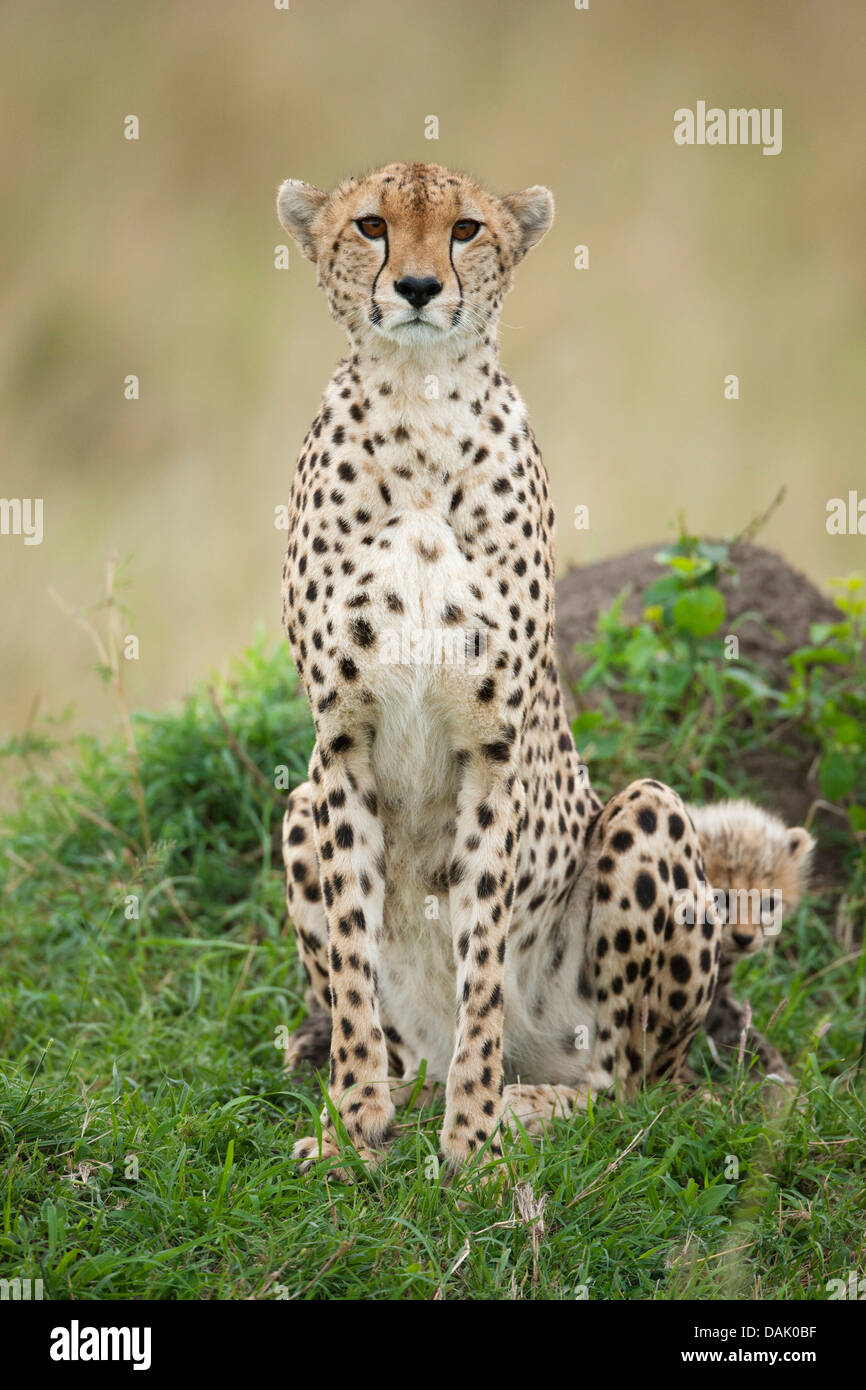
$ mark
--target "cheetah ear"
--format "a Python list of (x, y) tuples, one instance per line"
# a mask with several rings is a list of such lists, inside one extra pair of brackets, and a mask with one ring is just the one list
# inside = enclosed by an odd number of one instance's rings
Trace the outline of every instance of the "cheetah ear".
[(816, 842), (806, 829), (801, 827), (794, 827), (784, 830), (784, 846), (776, 870), (784, 898), (784, 904), (786, 913), (796, 907), (807, 889), (811, 867), (811, 858)]
[(786, 838), (790, 863), (794, 865), (804, 885), (810, 870), (810, 861), (816, 842), (806, 829), (801, 827), (794, 827), (786, 830)]
[(536, 185), (521, 192), (505, 196), (500, 201), (517, 223), (519, 236), (515, 259), (520, 260), (535, 245), (540, 241), (552, 225), (554, 213), (554, 201), (551, 191), (545, 187)]
[(328, 194), (317, 187), (299, 180), (290, 179), (283, 182), (278, 191), (277, 202), (278, 217), (282, 225), (298, 243), (304, 256), (315, 262), (316, 258), (316, 247), (314, 233), (315, 219), (327, 200)]

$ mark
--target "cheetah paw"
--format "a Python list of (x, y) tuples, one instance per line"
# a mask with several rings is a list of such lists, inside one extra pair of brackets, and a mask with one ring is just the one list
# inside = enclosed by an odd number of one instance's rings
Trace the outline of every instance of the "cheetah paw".
[[(376, 1168), (384, 1156), (383, 1150), (390, 1133), (390, 1123), (394, 1110), (387, 1084), (376, 1084), (365, 1087), (363, 1098), (353, 1099), (353, 1092), (346, 1092), (340, 1105), (341, 1116), (350, 1144), (342, 1148), (327, 1124), (329, 1116), (326, 1109), (321, 1116), (322, 1125), (321, 1144), (317, 1136), (303, 1138), (294, 1144), (293, 1157), (299, 1162), (301, 1174), (307, 1174), (317, 1162), (337, 1158), (349, 1151), (356, 1153), (368, 1168)], [(345, 1167), (330, 1170), (336, 1180), (349, 1182), (354, 1181), (352, 1173)]]
[[(302, 1175), (307, 1175), (319, 1164), (344, 1157), (347, 1149), (341, 1149), (337, 1141), (329, 1131), (323, 1129), (320, 1142), (317, 1136), (306, 1137), (297, 1141), (293, 1148), (293, 1158), (299, 1165), (299, 1170)], [(385, 1156), (382, 1150), (364, 1147), (348, 1151), (358, 1156), (369, 1169), (375, 1169)], [(342, 1164), (338, 1166), (329, 1166), (328, 1175), (335, 1181), (350, 1184), (357, 1180), (358, 1174), (350, 1167)]]
[(544, 1135), (552, 1119), (570, 1117), (574, 1109), (575, 1091), (566, 1087), (546, 1084), (528, 1085), (518, 1083), (504, 1087), (502, 1126), (513, 1135), (517, 1133), (517, 1127), (511, 1123), (515, 1118), (531, 1136)]
[(317, 1136), (306, 1137), (299, 1140), (293, 1145), (293, 1159), (298, 1162), (301, 1174), (305, 1175), (310, 1172), (316, 1163), (340, 1156), (340, 1150), (335, 1140), (327, 1130), (322, 1130), (321, 1141)]

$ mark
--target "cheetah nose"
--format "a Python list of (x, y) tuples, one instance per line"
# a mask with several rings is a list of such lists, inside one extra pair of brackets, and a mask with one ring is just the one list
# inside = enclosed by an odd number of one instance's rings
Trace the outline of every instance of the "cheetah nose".
[(443, 286), (436, 278), (431, 276), (422, 278), (406, 276), (395, 282), (394, 287), (397, 293), (406, 299), (415, 309), (421, 309), (433, 298), (441, 292)]

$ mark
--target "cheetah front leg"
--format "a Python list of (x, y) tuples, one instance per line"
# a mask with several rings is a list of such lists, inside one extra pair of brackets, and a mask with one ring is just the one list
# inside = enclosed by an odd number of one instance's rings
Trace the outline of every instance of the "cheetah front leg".
[(457, 1016), (455, 1046), (447, 1077), (445, 1115), (440, 1138), (443, 1152), (453, 1167), (471, 1157), (492, 1135), (491, 1154), (502, 1154), (498, 1136), (493, 1136), (500, 1120), (503, 1083), (503, 998), (506, 942), (514, 894), (514, 872), (526, 795), (513, 764), (494, 762), (503, 745), (488, 745), (466, 760), (458, 796), (457, 830), (450, 874), (449, 908), (456, 968)]
[[(394, 1109), (388, 1083), (387, 1045), (380, 1021), (376, 962), (384, 899), (384, 839), (369, 759), (348, 734), (334, 737), (327, 748), (317, 741), (310, 764), (313, 819), (327, 923), (330, 981), (331, 1034), (329, 1095), (361, 1157), (375, 1162), (386, 1138)], [(321, 1150), (317, 1137), (303, 1138), (295, 1144), (294, 1154), (306, 1172), (318, 1157), (334, 1157), (339, 1151), (326, 1108), (322, 1115), (323, 1127)]]

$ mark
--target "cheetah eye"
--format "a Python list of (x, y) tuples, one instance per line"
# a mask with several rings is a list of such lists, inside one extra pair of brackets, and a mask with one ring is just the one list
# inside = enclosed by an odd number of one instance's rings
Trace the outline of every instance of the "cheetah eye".
[(475, 219), (459, 219), (454, 225), (452, 231), (452, 236), (454, 240), (465, 242), (470, 240), (477, 234), (480, 229), (481, 224)]
[(355, 223), (364, 236), (370, 239), (378, 239), (384, 236), (386, 231), (386, 223), (384, 219), (378, 216), (373, 215), (360, 218)]

